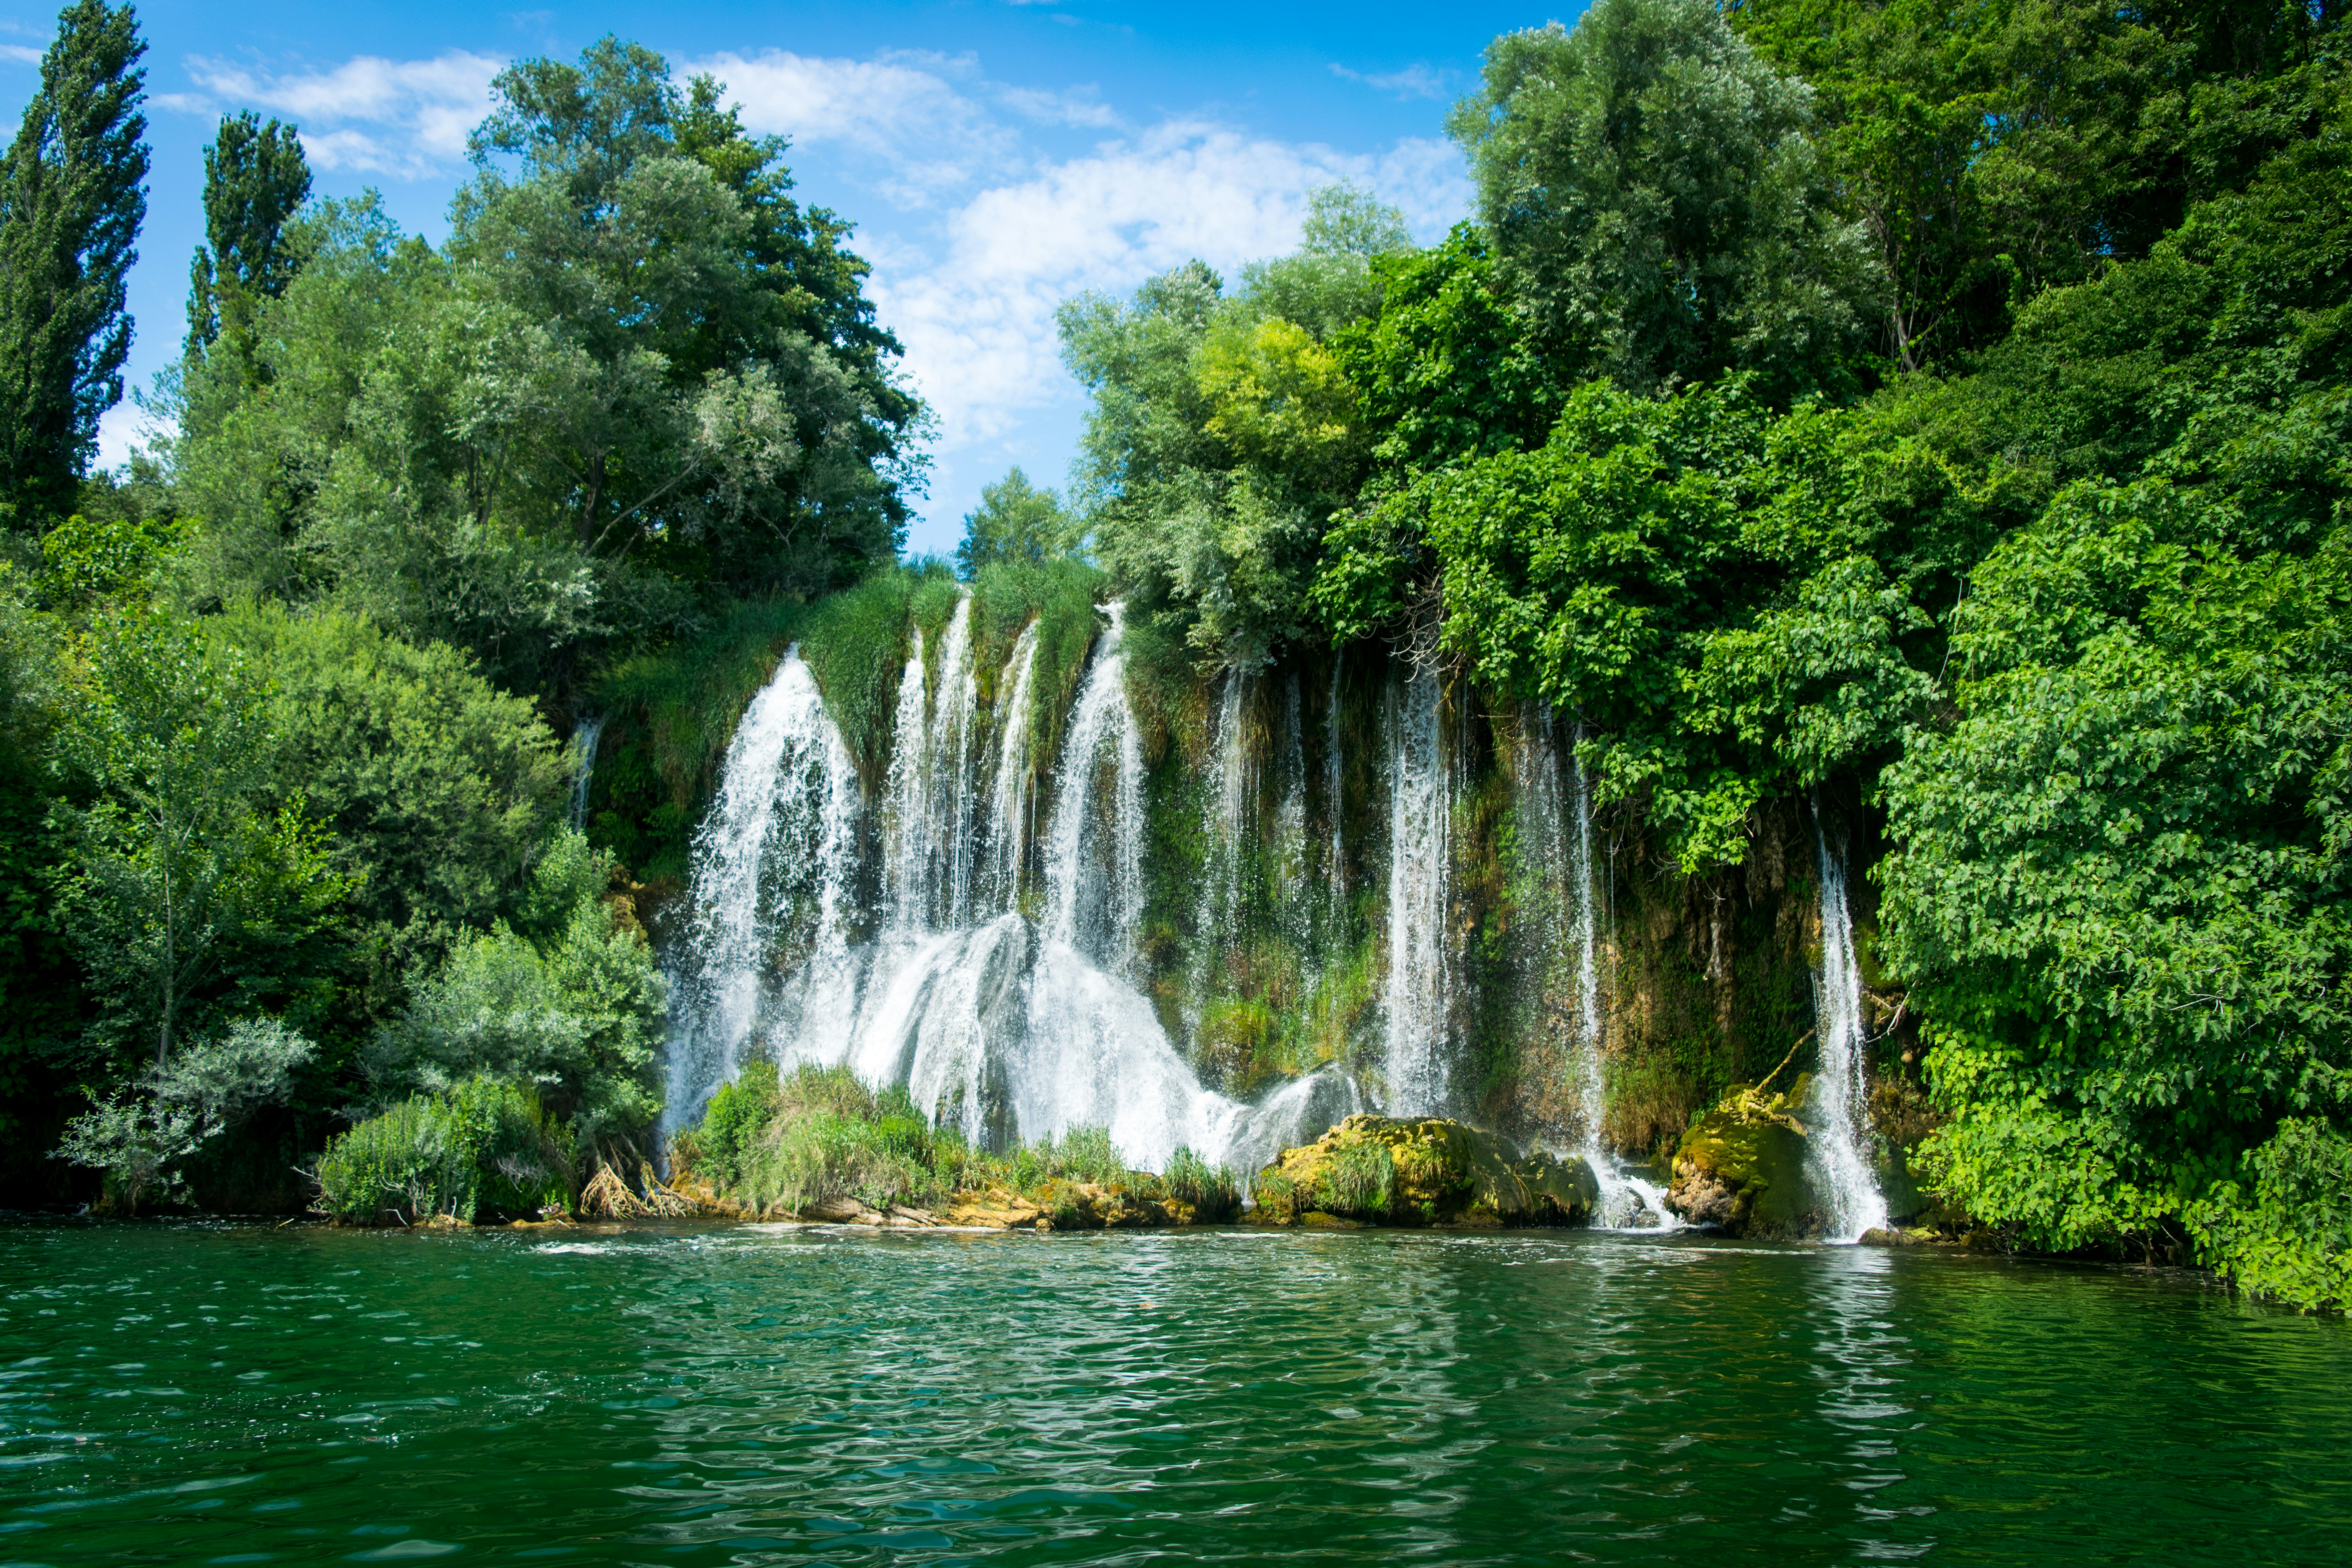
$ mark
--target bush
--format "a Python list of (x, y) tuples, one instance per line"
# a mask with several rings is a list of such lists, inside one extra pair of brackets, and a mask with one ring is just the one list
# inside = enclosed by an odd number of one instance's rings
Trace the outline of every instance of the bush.
[(2220, 1184), (2208, 1197), (2190, 1206), (2188, 1221), (2208, 1263), (2250, 1293), (2274, 1298), (2306, 1310), (2340, 1310), (2352, 1303), (2352, 1141), (2325, 1121), (2297, 1118), (2282, 1121), (2273, 1138), (2243, 1158), (2254, 1180), (2251, 1195), (2233, 1182)]
[(477, 1073), (531, 1084), (552, 1112), (586, 1138), (629, 1132), (658, 1113), (656, 1049), (666, 1020), (667, 989), (641, 929), (603, 897), (612, 868), (578, 834), (563, 829), (550, 842), (512, 930), (503, 923), (460, 941), (438, 973), (420, 986), (399, 1022), (379, 1032), (370, 1046), (370, 1065), (380, 1083), (439, 1092)]
[(347, 1222), (369, 1226), (392, 1217), (410, 1224), (436, 1214), (471, 1222), (483, 1213), (527, 1216), (572, 1201), (572, 1149), (563, 1129), (548, 1117), (529, 1088), (478, 1076), (438, 1095), (414, 1095), (330, 1141), (312, 1176), (320, 1189), (314, 1210)]
[(152, 1072), (131, 1093), (117, 1095), (68, 1122), (56, 1156), (105, 1172), (110, 1204), (132, 1215), (151, 1194), (176, 1195), (184, 1183), (180, 1165), (207, 1142), (263, 1105), (282, 1102), (291, 1091), (294, 1073), (316, 1055), (311, 1043), (277, 1019), (238, 1019), (221, 1038), (186, 1047)]

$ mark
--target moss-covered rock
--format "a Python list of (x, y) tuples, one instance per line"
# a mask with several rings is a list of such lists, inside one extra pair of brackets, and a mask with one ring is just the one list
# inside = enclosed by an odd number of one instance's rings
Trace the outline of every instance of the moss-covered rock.
[(1569, 1226), (1588, 1224), (1600, 1196), (1597, 1181), (1581, 1159), (1560, 1160), (1541, 1152), (1523, 1155), (1508, 1140), (1451, 1119), (1402, 1120), (1353, 1114), (1310, 1144), (1286, 1150), (1253, 1182), (1258, 1222), (1276, 1224), (1330, 1224), (1348, 1221), (1384, 1225), (1465, 1226)]
[(1789, 1094), (1764, 1096), (1745, 1085), (1734, 1085), (1713, 1110), (1691, 1124), (1676, 1149), (1666, 1205), (1690, 1224), (1714, 1225), (1734, 1237), (1799, 1237), (1821, 1233), (1823, 1210), (1808, 1174), (1807, 1134), (1795, 1111), (1804, 1103), (1808, 1084), (1801, 1079)]

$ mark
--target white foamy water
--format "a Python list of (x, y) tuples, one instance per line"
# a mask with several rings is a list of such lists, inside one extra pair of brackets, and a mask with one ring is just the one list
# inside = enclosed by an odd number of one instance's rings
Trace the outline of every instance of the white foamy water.
[(1886, 1205), (1864, 1149), (1862, 1116), (1867, 1101), (1864, 1054), (1867, 1043), (1864, 988), (1854, 948), (1852, 919), (1847, 901), (1843, 845), (1833, 848), (1822, 826), (1817, 798), (1812, 804), (1820, 875), (1820, 916), (1822, 954), (1816, 980), (1817, 1039), (1821, 1059), (1805, 1117), (1810, 1128), (1809, 1154), (1825, 1204), (1828, 1232), (1832, 1240), (1852, 1241), (1888, 1222)]

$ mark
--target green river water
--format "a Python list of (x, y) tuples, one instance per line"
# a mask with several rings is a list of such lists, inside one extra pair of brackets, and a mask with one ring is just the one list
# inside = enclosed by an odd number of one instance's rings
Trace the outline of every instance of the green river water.
[(1582, 1233), (882, 1235), (766, 1227), (407, 1235), (236, 1226), (45, 1224), (0, 1226), (0, 1563), (579, 1562), (649, 1563), (2352, 1563), (2352, 1331), (2242, 1303), (2197, 1276), (1958, 1256)]

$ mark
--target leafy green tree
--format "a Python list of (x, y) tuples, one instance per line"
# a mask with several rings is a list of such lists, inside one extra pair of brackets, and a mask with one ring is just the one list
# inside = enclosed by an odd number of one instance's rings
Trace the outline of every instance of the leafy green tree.
[(1355, 496), (1366, 470), (1369, 446), (1360, 401), (1334, 344), (1381, 305), (1381, 277), (1404, 235), (1401, 217), (1355, 190), (1331, 186), (1313, 194), (1301, 251), (1248, 268), (1233, 296), (1213, 271), (1195, 261), (1149, 281), (1129, 302), (1087, 295), (1065, 306), (1059, 318), (1066, 363), (1096, 396), (1078, 466), (1085, 521), (1102, 565), (1143, 615), (1168, 615), (1204, 666), (1257, 668), (1308, 631), (1307, 598), (1327, 521)]
[(259, 301), (282, 296), (297, 261), (284, 230), (310, 195), (310, 173), (295, 127), (272, 120), (264, 125), (249, 110), (222, 119), (216, 141), (205, 150), (206, 246), (197, 248), (192, 265), (185, 358), (201, 359), (224, 337), (243, 382), (259, 374), (256, 332)]
[(379, 1085), (443, 1090), (479, 1073), (533, 1088), (549, 1112), (586, 1140), (633, 1133), (659, 1112), (656, 1051), (666, 1014), (667, 989), (643, 931), (605, 898), (613, 865), (567, 828), (551, 838), (518, 920), (462, 938), (443, 965), (416, 987), (409, 1008), (371, 1042), (369, 1062)]
[(1825, 156), (1874, 243), (1888, 281), (1885, 353), (1903, 370), (1948, 363), (2000, 340), (2018, 310), (2048, 287), (2083, 281), (2111, 259), (2142, 257), (2198, 203), (2240, 186), (2271, 153), (2309, 131), (2335, 68), (2329, 56), (2341, 9), (2238, 0), (2225, 5), (2112, 6), (2087, 0), (1936, 5), (1920, 0), (1740, 0), (1726, 16), (1762, 54), (1817, 89)]
[(1001, 563), (1034, 565), (1076, 554), (1082, 538), (1075, 520), (1066, 511), (1055, 490), (1034, 487), (1017, 465), (1002, 479), (982, 489), (981, 505), (965, 517), (965, 533), (955, 552), (958, 575), (969, 581), (985, 565)]
[(210, 363), (187, 376), (173, 474), (186, 510), (206, 519), (178, 593), (193, 607), (260, 591), (296, 600), (330, 596), (412, 639), (452, 642), (510, 688), (559, 689), (603, 651), (693, 627), (707, 602), (751, 593), (815, 594), (853, 580), (898, 546), (918, 405), (892, 382), (893, 342), (875, 328), (838, 222), (792, 204), (777, 143), (745, 138), (709, 82), (680, 93), (656, 55), (604, 39), (573, 65), (526, 60), (498, 79), (499, 108), (474, 140), (481, 170), (455, 200), (449, 245), (439, 254), (396, 231), (375, 203), (323, 204), (289, 231), (299, 269), (284, 296), (260, 307), (258, 386), (229, 385)]
[(1881, 279), (1864, 236), (1843, 212), (1813, 138), (1811, 90), (1757, 58), (1707, 0), (1599, 0), (1570, 32), (1556, 26), (1502, 36), (1489, 47), (1481, 89), (1457, 106), (1449, 126), (1470, 155), (1479, 191), (1479, 214), (1517, 300), (1549, 351), (1588, 363), (1644, 394), (1739, 368), (1756, 373), (1775, 398), (1814, 388), (1843, 392), (1856, 385), (1854, 359), (1876, 317)]
[(81, 642), (82, 685), (60, 739), (66, 752), (97, 791), (92, 805), (58, 804), (54, 816), (72, 843), (70, 871), (62, 880), (64, 925), (98, 984), (112, 1027), (150, 1037), (159, 1071), (168, 1065), (175, 1035), (188, 1011), (218, 1001), (207, 989), (235, 958), (238, 988), (249, 1002), (272, 994), (282, 1003), (303, 976), (278, 968), (272, 958), (306, 971), (313, 961), (300, 952), (322, 931), (345, 889), (298, 795), (273, 806), (268, 799), (270, 741), (262, 686), (240, 659), (214, 654), (195, 632), (160, 615), (116, 612)]
[(58, 36), (42, 58), (39, 83), (0, 171), (0, 486), (20, 514), (60, 515), (69, 509), (76, 484), (95, 452), (98, 420), (120, 400), (132, 324), (125, 305), (126, 281), (145, 206), (142, 58), (145, 50), (131, 6), (79, 0), (60, 14)]
[(530, 883), (530, 865), (562, 813), (566, 763), (551, 732), (528, 700), (499, 692), (461, 652), (444, 644), (409, 645), (362, 618), (325, 607), (299, 613), (276, 605), (239, 605), (206, 622), (211, 647), (271, 674), (266, 709), (272, 746), (267, 765), (274, 790), (299, 794), (351, 889), (344, 908), (356, 935), (391, 966), (438, 958), (460, 932), (515, 913)]

